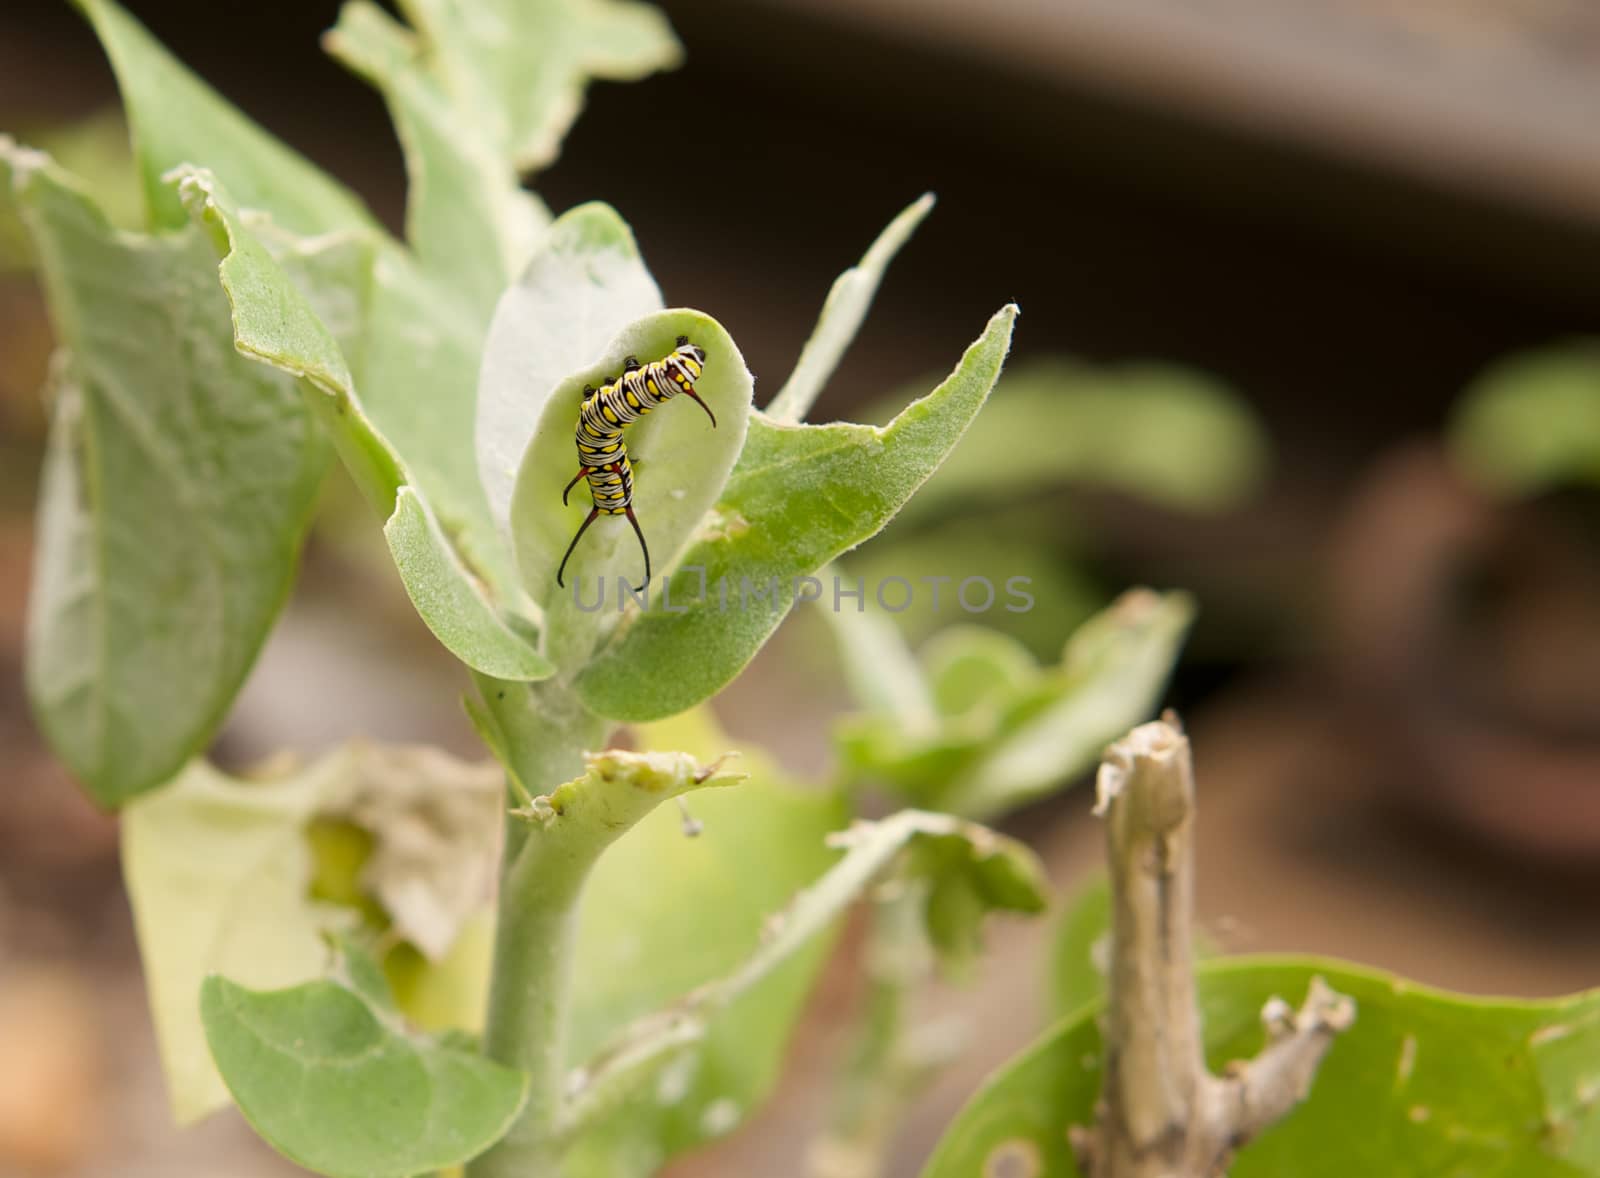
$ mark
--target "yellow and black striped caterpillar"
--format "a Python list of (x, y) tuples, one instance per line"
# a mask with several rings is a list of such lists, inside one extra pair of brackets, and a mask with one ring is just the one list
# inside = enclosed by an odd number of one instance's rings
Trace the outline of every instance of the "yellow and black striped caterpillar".
[(664, 358), (642, 366), (632, 355), (625, 360), (623, 374), (597, 388), (585, 385), (576, 436), (580, 469), (563, 490), (563, 506), (577, 481), (587, 478), (594, 506), (571, 541), (557, 572), (558, 585), (564, 586), (564, 569), (583, 534), (599, 515), (625, 515), (639, 539), (645, 562), (644, 588), (651, 578), (649, 549), (632, 507), (633, 473), (622, 432), (626, 426), (682, 392), (701, 405), (716, 427), (716, 416), (694, 390), (706, 363), (706, 353), (683, 336), (677, 337), (675, 350)]

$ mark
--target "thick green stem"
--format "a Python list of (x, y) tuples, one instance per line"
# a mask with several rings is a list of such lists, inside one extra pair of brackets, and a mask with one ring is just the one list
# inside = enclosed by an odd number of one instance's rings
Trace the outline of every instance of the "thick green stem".
[[(565, 1039), (574, 936), (582, 887), (599, 847), (584, 855), (566, 839), (542, 838), (523, 820), (512, 818), (506, 831), (489, 1010), (483, 1049), (492, 1058), (525, 1071), (531, 1076), (528, 1103), (505, 1139), (467, 1168), (471, 1178), (554, 1178), (559, 1168), (558, 1132), (565, 1086)], [(514, 777), (511, 795), (546, 795), (584, 773), (584, 750), (597, 747), (605, 737), (606, 723), (586, 712), (558, 684), (513, 684), (480, 677), (479, 685), (493, 730), (487, 735)]]

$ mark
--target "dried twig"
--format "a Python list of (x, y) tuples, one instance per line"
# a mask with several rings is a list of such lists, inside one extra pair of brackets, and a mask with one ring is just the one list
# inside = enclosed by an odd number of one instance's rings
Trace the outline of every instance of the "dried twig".
[(1189, 743), (1171, 712), (1160, 721), (1140, 726), (1108, 750), (1099, 771), (1097, 812), (1106, 818), (1113, 906), (1110, 996), (1104, 1031), (1106, 1047), (1105, 1082), (1094, 1128), (1072, 1131), (1081, 1169), (1093, 1178), (1209, 1178), (1223, 1173), (1236, 1149), (1289, 1111), (1308, 1094), (1315, 1071), (1334, 1036), (1354, 1021), (1354, 1003), (1315, 980), (1299, 1014), (1276, 998), (1263, 1011), (1270, 1043), (1253, 1061), (1235, 1063), (1219, 1078), (1206, 1071), (1192, 971), (1194, 781)]

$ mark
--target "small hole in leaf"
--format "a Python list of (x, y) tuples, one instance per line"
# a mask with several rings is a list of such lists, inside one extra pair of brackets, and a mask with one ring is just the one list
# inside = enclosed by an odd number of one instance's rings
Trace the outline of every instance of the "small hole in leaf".
[(1002, 1142), (989, 1153), (984, 1165), (983, 1178), (1037, 1178), (1042, 1169), (1039, 1147), (1033, 1141), (1018, 1138)]

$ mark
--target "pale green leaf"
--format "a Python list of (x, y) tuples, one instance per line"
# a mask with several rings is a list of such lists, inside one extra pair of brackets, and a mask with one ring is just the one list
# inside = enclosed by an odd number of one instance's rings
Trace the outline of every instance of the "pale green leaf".
[(900, 717), (878, 711), (842, 722), (837, 737), (842, 763), (853, 781), (879, 782), (902, 792), (907, 800), (979, 819), (991, 819), (1076, 778), (1096, 761), (1107, 744), (1154, 711), (1193, 616), (1193, 604), (1186, 594), (1133, 590), (1079, 628), (1068, 641), (1059, 665), (1042, 669), (1015, 640), (975, 626), (953, 627), (929, 642), (923, 652), (924, 672), (939, 715), (932, 728), (907, 727)]
[[(300, 233), (319, 233), (341, 228), (376, 228), (376, 224), (356, 196), (246, 117), (173, 57), (150, 33), (112, 0), (74, 0), (92, 24), (116, 74), (135, 147), (152, 227), (177, 228), (187, 223), (183, 204), (164, 176), (180, 164), (204, 165), (219, 176), (244, 206), (268, 210), (283, 226)], [(271, 20), (268, 10), (256, 11), (259, 20)]]
[(41, 727), (56, 751), (101, 803), (113, 806), (169, 778), (213, 737), (286, 597), (329, 454), (292, 381), (249, 362), (235, 352), (208, 242), (195, 230), (151, 239), (118, 232), (48, 159), (0, 140), (0, 186), (11, 189), (32, 236), (61, 352), (56, 374), (58, 390), (40, 505), (39, 542), (28, 634), (27, 689)]
[[(445, 343), (420, 329), (412, 334), (418, 370), (408, 374), (396, 373), (394, 358), (377, 359), (368, 349), (361, 372), (369, 387), (388, 387), (381, 420), (359, 395), (341, 346), (216, 180), (203, 172), (185, 172), (179, 182), (195, 216), (213, 232), (225, 292), (232, 307), (234, 337), (239, 351), (302, 378), (311, 386), (311, 401), (353, 476), (389, 522), (385, 532), (410, 597), (438, 639), (467, 665), (501, 678), (540, 679), (553, 669), (529, 640), (512, 631), (494, 584), (466, 562), (465, 542), (426, 496), (431, 488), (439, 488), (447, 503), (461, 504), (460, 482), (445, 471), (449, 461), (426, 462), (419, 473), (388, 435), (388, 428), (404, 421), (404, 434), (425, 450), (421, 436), (446, 410), (424, 399), (405, 405), (396, 398), (394, 384), (406, 390), (435, 363), (441, 351), (459, 354), (461, 342)], [(346, 275), (366, 257), (375, 272), (373, 318), (392, 312), (391, 292), (411, 289), (414, 277), (387, 282), (382, 276), (410, 266), (391, 250), (375, 258), (335, 241), (329, 243), (330, 273)], [(480, 543), (478, 552), (500, 545), (479, 494), (482, 524), (471, 533)], [(316, 258), (303, 252), (286, 256), (286, 264), (306, 270)], [(394, 330), (392, 318), (371, 331), (379, 341)]]
[(844, 272), (831, 287), (817, 325), (805, 345), (789, 379), (765, 410), (775, 422), (791, 424), (803, 421), (859, 329), (890, 261), (934, 206), (934, 196), (926, 194), (903, 211), (886, 228), (856, 266)]
[[(323, 934), (352, 925), (374, 910), (396, 937), (442, 959), (437, 972), (423, 961), (409, 972), (403, 999), (435, 1021), (475, 1008), (457, 990), (483, 957), (481, 941), (461, 943), (488, 906), (494, 875), (494, 845), (502, 798), (496, 766), (463, 762), (432, 749), (356, 743), (337, 750), (300, 771), (268, 779), (238, 780), (197, 761), (169, 785), (135, 801), (125, 811), (122, 829), (123, 865), (170, 1098), (179, 1121), (192, 1120), (226, 1103), (226, 1092), (206, 1049), (198, 1008), (199, 987), (207, 974), (220, 973), (254, 989), (289, 985), (322, 976), (328, 961)], [(347, 829), (358, 837), (333, 846), (328, 829)]]
[[(938, 722), (932, 692), (919, 663), (893, 619), (881, 610), (833, 609), (823, 604), (817, 611), (833, 631), (845, 679), (858, 704), (907, 736), (921, 738), (932, 735)], [(837, 565), (825, 569), (821, 578), (825, 581), (843, 572)]]
[(197, 762), (169, 786), (137, 800), (125, 809), (121, 829), (123, 871), (139, 940), (145, 979), (173, 1113), (180, 1123), (188, 1123), (227, 1103), (228, 1095), (207, 1051), (197, 1003), (201, 984), (206, 975), (220, 971), (258, 988), (288, 985), (320, 975), (329, 959), (323, 932), (352, 923), (355, 911), (311, 899), (312, 856), (304, 831), (314, 817), (336, 768), (325, 761), (302, 774), (268, 783), (245, 784)]
[(1448, 437), (1454, 461), (1472, 478), (1494, 493), (1517, 496), (1532, 494), (1566, 482), (1600, 483), (1600, 342), (1585, 339), (1560, 347), (1518, 354), (1495, 363), (1470, 385), (1452, 416)]
[[(833, 859), (824, 837), (847, 819), (838, 794), (807, 790), (785, 779), (774, 762), (754, 748), (729, 764), (751, 776), (735, 790), (698, 793), (690, 803), (701, 834), (687, 838), (679, 813), (661, 806), (603, 856), (585, 888), (577, 948), (568, 1058), (582, 1066), (623, 1027), (733, 970), (759, 944), (766, 921), (798, 890), (821, 875)], [(624, 1172), (628, 1155), (662, 1158), (727, 1131), (759, 1105), (777, 1080), (791, 1033), (832, 939), (821, 935), (747, 990), (741, 998), (710, 1015), (692, 1050), (687, 1050), (648, 1092), (640, 1092), (586, 1135), (567, 1171), (574, 1177)], [(683, 749), (705, 761), (733, 747), (703, 709), (640, 733), (646, 747)]]
[[(495, 310), (484, 349), (476, 406), (476, 453), (480, 478), (497, 524), (509, 528), (512, 498), (519, 468), (546, 403), (563, 379), (592, 363), (627, 325), (663, 307), (661, 295), (641, 258), (630, 229), (608, 205), (589, 202), (557, 218), (517, 282), (505, 290)], [(576, 430), (575, 417), (567, 432)]]
[(476, 587), (473, 576), (460, 562), (426, 512), (414, 489), (405, 485), (397, 494), (395, 510), (383, 529), (392, 555), (417, 613), (446, 647), (471, 668), (503, 680), (536, 680), (551, 674), (553, 667), (525, 636), (513, 630)]
[[(677, 397), (627, 428), (626, 443), (635, 474), (634, 509), (649, 549), (656, 581), (646, 590), (656, 595), (675, 559), (717, 499), (745, 442), (753, 381), (734, 342), (714, 319), (693, 310), (675, 309), (650, 314), (627, 326), (582, 368), (567, 376), (548, 396), (520, 468), (512, 505), (513, 542), (524, 588), (544, 609), (548, 653), (563, 670), (582, 666), (598, 638), (622, 619), (618, 584), (640, 585), (645, 567), (639, 543), (625, 518), (601, 515), (583, 537), (566, 568), (564, 590), (557, 585), (557, 572), (564, 552), (592, 507), (590, 492), (581, 481), (574, 487), (567, 506), (562, 506), (563, 489), (579, 466), (575, 438), (583, 386), (616, 377), (630, 354), (647, 363), (668, 355), (684, 335), (706, 352), (705, 368), (695, 390), (717, 419), (714, 427), (701, 407), (686, 397)], [(629, 675), (653, 674), (636, 668)]]
[(754, 413), (747, 442), (717, 506), (672, 577), (672, 601), (688, 608), (682, 613), (659, 609), (633, 615), (578, 679), (579, 692), (592, 711), (619, 719), (645, 720), (677, 713), (711, 696), (742, 670), (789, 610), (798, 592), (797, 581), (879, 531), (937, 468), (977, 414), (1000, 372), (1017, 309), (1008, 306), (995, 316), (946, 381), (882, 428), (844, 423), (820, 426), (780, 425)]
[[(1338, 962), (1287, 958), (1231, 958), (1204, 965), (1197, 971), (1207, 1054), (1213, 1069), (1254, 1054), (1263, 1045), (1262, 1008), (1273, 995), (1298, 1004), (1316, 975), (1357, 1004), (1356, 1022), (1337, 1038), (1318, 1069), (1308, 1101), (1240, 1152), (1228, 1172), (1236, 1178), (1344, 1178), (1356, 1174), (1416, 1178), (1471, 1174), (1485, 1178), (1579, 1178), (1600, 1171), (1600, 1105), (1593, 1098), (1600, 1081), (1600, 992), (1540, 1002), (1465, 998)], [(964, 1178), (998, 1171), (1002, 1157), (1033, 1178), (1076, 1178), (1066, 1129), (1091, 1124), (1102, 1079), (1102, 1056), (1095, 1011), (1090, 1009), (1061, 1024), (995, 1074), (955, 1120), (923, 1173), (923, 1178)]]
[[(636, 80), (679, 63), (682, 52), (663, 15), (651, 5), (623, 0), (402, 0), (401, 9), (430, 44), (435, 59), (432, 65), (444, 90), (480, 125), (486, 141), (521, 172), (542, 166), (555, 159), (561, 140), (580, 110), (588, 79)], [(662, 145), (692, 152), (695, 143)]]
[(368, 0), (353, 0), (342, 7), (337, 26), (324, 37), (327, 50), (378, 88), (384, 96), (405, 154), (408, 177), (406, 236), (422, 269), (468, 301), (482, 319), (533, 251), (534, 240), (549, 222), (549, 215), (532, 195), (522, 191), (510, 160), (497, 153), (471, 109), (457, 106), (427, 66), (432, 48)]
[(1066, 647), (1049, 700), (1021, 721), (956, 778), (940, 799), (941, 807), (982, 820), (1007, 811), (1044, 794), (1083, 771), (1098, 758), (1105, 746), (1156, 709), (1194, 615), (1194, 603), (1188, 595), (1137, 590), (1127, 593), (1075, 632)]
[[(707, 1058), (693, 1054), (694, 1046), (709, 1042), (721, 1021), (836, 920), (893, 863), (911, 850), (913, 869), (938, 883), (956, 881), (985, 908), (1033, 912), (1043, 906), (1042, 875), (1032, 855), (1022, 845), (949, 816), (908, 810), (877, 823), (861, 823), (832, 840), (847, 853), (819, 879), (768, 919), (760, 942), (735, 969), (699, 987), (681, 1001), (620, 1030), (586, 1076), (588, 1089), (578, 1091), (576, 1116), (583, 1117), (587, 1105), (622, 1103), (623, 1115), (599, 1121), (576, 1148), (571, 1169), (575, 1175), (649, 1174), (676, 1151), (730, 1130), (749, 1110), (748, 1098), (731, 1080), (752, 1068), (739, 1052), (744, 1036), (728, 1039), (716, 1084), (706, 1084)], [(740, 1014), (749, 1035), (759, 1024), (751, 1012)], [(627, 1097), (652, 1077), (656, 1083), (629, 1103)], [(652, 1120), (660, 1127), (652, 1139), (638, 1129)], [(939, 911), (929, 911), (936, 930), (945, 929)]]
[[(468, 1161), (503, 1136), (527, 1097), (527, 1076), (461, 1047), (408, 1031), (364, 986), (356, 990), (326, 979), (274, 991), (251, 990), (214, 974), (202, 985), (201, 1007), (209, 1045), (239, 1107), (256, 1131), (289, 1159), (328, 1178), (404, 1178)], [(381, 974), (368, 965), (355, 975), (381, 984)]]

